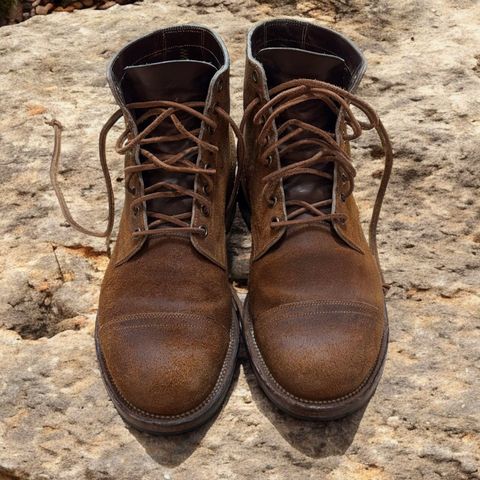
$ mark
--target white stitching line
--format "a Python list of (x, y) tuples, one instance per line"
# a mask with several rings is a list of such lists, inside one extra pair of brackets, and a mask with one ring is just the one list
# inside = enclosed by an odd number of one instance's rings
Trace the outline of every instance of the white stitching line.
[[(302, 403), (307, 404), (317, 405), (337, 403), (347, 399), (353, 396), (367, 384), (378, 363), (382, 349), (379, 350), (374, 366), (370, 369), (362, 383), (354, 390), (348, 394), (338, 398), (330, 400), (317, 401), (304, 399), (291, 394), (280, 385), (273, 376), (265, 362), (258, 346), (253, 328), (253, 323), (251, 320), (249, 329), (252, 340), (260, 361), (263, 366), (265, 371), (269, 377), (282, 393)], [(365, 313), (364, 315), (371, 316), (371, 315)], [(354, 312), (358, 314), (363, 312)], [(383, 334), (385, 336), (385, 328)], [(383, 335), (382, 337), (382, 344), (383, 342)]]
[[(121, 328), (115, 325), (122, 324), (128, 322), (132, 320), (142, 320), (154, 318), (164, 319), (170, 317), (176, 317), (193, 320), (194, 319), (201, 320), (205, 319), (211, 322), (217, 323), (212, 317), (205, 315), (192, 314), (181, 312), (148, 312), (144, 313), (137, 313), (129, 315), (120, 316), (115, 320), (111, 320), (100, 325), (98, 330), (100, 334), (100, 332), (103, 328), (111, 325), (115, 328)], [(221, 325), (224, 330), (228, 332), (223, 325)], [(177, 321), (177, 325), (179, 325), (178, 320)], [(191, 322), (189, 325), (193, 325)]]
[(303, 49), (305, 49), (306, 37), (309, 24), (305, 24), (303, 28), (303, 30), (301, 36), (301, 44)]
[(220, 389), (224, 379), (229, 361), (232, 356), (234, 341), (233, 332), (234, 334), (234, 318), (232, 318), (232, 325), (230, 331), (230, 340), (227, 352), (220, 374), (213, 389), (206, 399), (199, 405), (195, 408), (181, 414), (173, 415), (162, 415), (150, 413), (136, 407), (125, 398), (114, 381), (108, 369), (102, 352), (101, 351), (102, 359), (105, 365), (105, 370), (115, 390), (115, 391), (128, 407), (135, 412), (151, 418), (164, 419), (172, 419), (183, 418), (192, 414), (205, 407)]
[[(294, 302), (273, 307), (259, 314), (257, 318), (259, 319), (271, 314), (282, 311), (312, 306), (316, 308), (315, 311), (320, 313), (324, 312), (328, 312), (328, 310), (318, 310), (319, 307), (335, 306), (356, 307), (360, 310), (364, 309), (368, 310), (369, 309), (374, 311), (374, 313), (378, 313), (379, 311), (378, 307), (367, 303), (359, 302), (329, 301), (331, 300), (319, 300), (315, 301)], [(362, 313), (359, 311), (353, 312), (344, 312), (347, 313)], [(336, 310), (332, 309), (332, 313), (337, 312)]]
[[(313, 312), (300, 313), (298, 316), (303, 318), (304, 317), (310, 317), (315, 316), (318, 314), (329, 313), (350, 314), (350, 313), (360, 315), (358, 316), (375, 317), (371, 313), (358, 311), (356, 310), (316, 310)], [(280, 317), (281, 320), (287, 320), (290, 318), (288, 317)], [(260, 320), (260, 315), (259, 318)]]
[(165, 30), (162, 30), (162, 50), (160, 51), (165, 51), (165, 50), (167, 47), (166, 34)]
[[(183, 322), (159, 323), (151, 323), (135, 325), (117, 325), (111, 322), (109, 325), (111, 325), (111, 330), (124, 330), (140, 328), (151, 327), (167, 327), (176, 326), (174, 327), (183, 326), (191, 326), (193, 327), (198, 326), (197, 324), (188, 322), (189, 323)], [(227, 334), (229, 333), (223, 325), (218, 324)]]

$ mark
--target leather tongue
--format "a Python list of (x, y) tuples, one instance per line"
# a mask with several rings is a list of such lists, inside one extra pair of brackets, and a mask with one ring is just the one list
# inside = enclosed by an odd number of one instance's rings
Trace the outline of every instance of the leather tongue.
[[(205, 101), (211, 80), (217, 70), (212, 64), (202, 61), (182, 60), (131, 66), (125, 68), (121, 87), (126, 103), (167, 100), (182, 103), (196, 101)], [(169, 215), (173, 215), (188, 212), (192, 207), (192, 200), (190, 196), (154, 199), (148, 202), (147, 209), (153, 212), (159, 212)], [(145, 188), (161, 181), (177, 184), (189, 189), (193, 189), (194, 181), (194, 175), (172, 173), (160, 169), (143, 173)], [(176, 154), (194, 145), (189, 138), (176, 141), (154, 143), (142, 146), (161, 159)], [(161, 136), (178, 135), (179, 133), (170, 119), (165, 119), (149, 136)], [(186, 129), (191, 131), (200, 127), (200, 120), (187, 112), (179, 111), (175, 114)], [(148, 110), (137, 109), (132, 111), (133, 117), (137, 118)], [(143, 124), (138, 126), (141, 131), (156, 117), (152, 117)], [(192, 154), (188, 159), (195, 163), (196, 154)]]
[(262, 64), (266, 72), (269, 88), (287, 81), (298, 78), (303, 78), (314, 79), (334, 84), (342, 88), (346, 88), (350, 80), (350, 75), (347, 67), (343, 59), (334, 55), (293, 48), (278, 47), (264, 48), (257, 54), (257, 58)]
[(129, 66), (125, 68), (122, 83), (122, 89), (127, 103), (160, 100), (169, 100), (177, 102), (196, 101), (201, 101), (205, 100), (211, 79), (216, 72), (216, 68), (212, 64), (200, 61), (183, 60), (168, 61), (142, 65)]
[[(350, 80), (350, 75), (343, 59), (337, 56), (292, 48), (284, 48), (276, 47), (262, 49), (257, 55), (265, 70), (269, 89), (288, 81), (295, 79), (314, 79), (333, 84), (345, 88)], [(286, 111), (278, 121), (283, 121), (289, 118), (295, 118), (312, 124), (326, 130), (333, 131), (335, 124), (335, 116), (326, 105), (314, 100), (300, 104)]]
[[(276, 47), (263, 49), (257, 54), (257, 58), (262, 64), (265, 71), (269, 89), (288, 81), (295, 79), (314, 79), (334, 84), (343, 88), (347, 87), (350, 81), (350, 74), (344, 60), (338, 56), (293, 48)], [(286, 199), (304, 200), (310, 203), (330, 199), (332, 195), (332, 182), (327, 179), (312, 175), (302, 174), (290, 177), (284, 181), (284, 187)], [(310, 100), (290, 108), (277, 117), (276, 123), (279, 127), (286, 120), (294, 118), (313, 125), (326, 131), (333, 132), (335, 128), (336, 116), (327, 105), (320, 100)], [(306, 146), (292, 150), (281, 156), (282, 165), (294, 163), (310, 157), (318, 151), (318, 147), (312, 146)], [(333, 169), (331, 164), (320, 164), (314, 168), (332, 174)], [(331, 207), (327, 207), (322, 210), (329, 214)], [(306, 132), (302, 137), (311, 137), (311, 133)], [(289, 207), (288, 211), (294, 210), (298, 207)], [(293, 141), (299, 140), (302, 136), (297, 136)], [(300, 218), (311, 214), (305, 213)]]

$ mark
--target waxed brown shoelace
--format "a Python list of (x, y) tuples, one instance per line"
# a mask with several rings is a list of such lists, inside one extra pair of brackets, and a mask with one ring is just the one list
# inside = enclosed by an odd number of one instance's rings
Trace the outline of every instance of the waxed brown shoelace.
[[(262, 105), (260, 98), (256, 98), (246, 107), (240, 129), (243, 133), (246, 123), (256, 108), (261, 105), (253, 118), (254, 123), (262, 126), (257, 140), (261, 146), (258, 161), (271, 165), (274, 152), (278, 149), (280, 156), (290, 150), (306, 145), (314, 145), (319, 146), (314, 155), (306, 159), (283, 166), (262, 178), (265, 184), (264, 193), (267, 199), (271, 198), (270, 194), (281, 180), (300, 174), (311, 174), (333, 181), (332, 175), (312, 167), (319, 164), (331, 163), (340, 165), (344, 182), (348, 184), (348, 190), (342, 194), (346, 199), (353, 191), (356, 172), (349, 155), (341, 148), (342, 141), (356, 140), (365, 130), (375, 129), (379, 137), (385, 154), (384, 169), (372, 212), (369, 228), (369, 246), (379, 266), (377, 242), (376, 237), (378, 221), (385, 192), (390, 178), (393, 162), (392, 149), (388, 135), (382, 123), (372, 108), (365, 102), (353, 94), (331, 84), (315, 80), (305, 79), (297, 79), (280, 84), (269, 91), (270, 100)], [(297, 119), (289, 119), (276, 127), (277, 141), (272, 141), (275, 120), (284, 112), (290, 108), (313, 99), (321, 100), (336, 114), (341, 116), (337, 122), (335, 133), (328, 132), (315, 126)], [(272, 229), (291, 225), (318, 222), (343, 222), (347, 220), (345, 214), (321, 212), (320, 208), (332, 206), (333, 198), (314, 203), (293, 199), (285, 202), (286, 207), (293, 206), (298, 208), (288, 214), (285, 221), (276, 220), (271, 223)], [(360, 122), (354, 115), (351, 106), (358, 108), (365, 116), (369, 122)], [(296, 218), (309, 211), (310, 217)], [(353, 133), (347, 133), (348, 126)], [(301, 138), (294, 139), (302, 134)]]
[[(176, 112), (181, 111), (196, 117), (212, 130), (217, 129), (217, 123), (209, 116), (198, 111), (206, 106), (204, 102), (193, 102), (179, 103), (171, 101), (151, 101), (128, 104), (127, 109), (146, 110), (137, 120), (137, 124), (141, 125), (150, 119), (154, 119), (134, 137), (128, 126), (117, 140), (115, 149), (118, 154), (124, 154), (139, 147), (139, 153), (146, 161), (138, 165), (125, 167), (125, 184), (128, 189), (133, 175), (159, 169), (171, 172), (201, 175), (207, 185), (202, 194), (168, 181), (158, 182), (144, 189), (144, 194), (136, 197), (131, 203), (131, 208), (135, 211), (142, 203), (160, 198), (189, 196), (204, 208), (209, 209), (211, 204), (208, 194), (213, 184), (212, 176), (216, 174), (216, 169), (209, 166), (202, 168), (198, 167), (186, 157), (202, 150), (218, 153), (218, 147), (199, 138), (200, 128), (190, 131), (186, 129), (178, 119)], [(63, 127), (57, 119), (47, 123), (53, 127), (55, 132), (54, 148), (50, 168), (50, 178), (64, 217), (70, 225), (83, 233), (97, 237), (105, 237), (108, 251), (114, 222), (114, 195), (106, 157), (106, 139), (109, 131), (123, 115), (121, 110), (117, 110), (107, 121), (100, 132), (99, 141), (99, 158), (107, 190), (108, 204), (108, 216), (107, 225), (104, 231), (94, 231), (83, 226), (74, 219), (67, 204), (58, 180), (61, 154), (61, 134)], [(147, 209), (146, 214), (150, 221), (146, 229), (132, 232), (134, 236), (156, 235), (180, 231), (196, 234), (207, 235), (205, 227), (195, 227), (191, 225), (192, 211), (171, 215), (151, 211)], [(159, 142), (174, 142), (184, 139), (190, 139), (194, 145), (174, 154), (164, 156), (160, 159), (141, 146)], [(232, 128), (238, 140), (238, 172), (232, 192), (237, 192), (240, 179), (244, 153), (243, 137), (230, 115), (217, 105), (213, 111), (227, 121)], [(160, 136), (149, 136), (160, 124), (169, 118), (179, 134)], [(232, 194), (227, 208), (232, 208), (235, 196)], [(166, 223), (173, 226), (160, 227)]]

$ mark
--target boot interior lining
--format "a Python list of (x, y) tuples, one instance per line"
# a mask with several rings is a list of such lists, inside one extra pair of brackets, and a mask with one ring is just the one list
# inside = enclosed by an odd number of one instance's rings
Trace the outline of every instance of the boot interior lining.
[(364, 60), (360, 53), (351, 42), (337, 33), (325, 28), (319, 26), (293, 20), (279, 20), (275, 21), (266, 22), (258, 26), (251, 34), (251, 52), (255, 59), (262, 50), (273, 47), (280, 48), (293, 48), (322, 54), (335, 56), (341, 58), (344, 62), (352, 78), (356, 76), (357, 71), (364, 65)]
[(226, 60), (224, 51), (217, 38), (208, 30), (201, 27), (184, 26), (155, 32), (131, 43), (120, 52), (114, 60), (112, 66), (113, 79), (118, 83), (122, 81), (126, 67), (138, 65), (146, 65), (161, 62), (176, 60), (187, 60), (207, 62), (218, 69), (225, 65)]

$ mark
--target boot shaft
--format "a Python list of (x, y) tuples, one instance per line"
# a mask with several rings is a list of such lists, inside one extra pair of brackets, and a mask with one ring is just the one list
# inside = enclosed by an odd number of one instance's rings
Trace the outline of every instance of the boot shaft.
[[(347, 127), (352, 119), (349, 115), (350, 93), (356, 89), (366, 69), (366, 61), (358, 48), (342, 35), (328, 29), (307, 22), (285, 19), (262, 22), (255, 26), (248, 34), (244, 89), (244, 99), (246, 114), (244, 121), (244, 133), (247, 147), (244, 190), (246, 218), (251, 221), (254, 260), (267, 252), (284, 234), (286, 229), (276, 225), (293, 220), (298, 223), (325, 216), (335, 233), (344, 243), (361, 252), (368, 249), (360, 223), (357, 207), (352, 193), (355, 171), (349, 159), (349, 133)], [(333, 149), (335, 155), (341, 161), (328, 161), (329, 149)], [(281, 169), (285, 170), (284, 176), (276, 176)]]
[(161, 235), (189, 234), (194, 248), (220, 266), (226, 266), (225, 236), (226, 220), (231, 215), (235, 165), (235, 156), (227, 118), (218, 114), (218, 108), (228, 114), (230, 108), (229, 89), (229, 57), (223, 41), (214, 33), (205, 27), (189, 25), (163, 29), (131, 42), (119, 52), (110, 64), (107, 77), (113, 94), (123, 114), (128, 132), (123, 139), (126, 145), (141, 134), (141, 140), (125, 151), (125, 201), (114, 260), (118, 265), (127, 260), (147, 243), (152, 230)]

